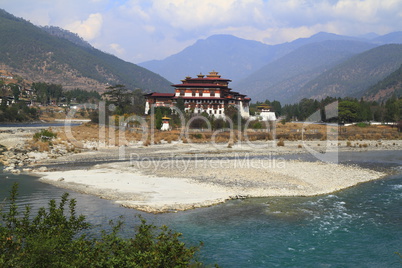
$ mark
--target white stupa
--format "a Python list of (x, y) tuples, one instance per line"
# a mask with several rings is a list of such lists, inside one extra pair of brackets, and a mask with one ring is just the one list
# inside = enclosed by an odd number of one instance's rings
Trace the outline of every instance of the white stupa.
[(161, 129), (162, 131), (166, 131), (170, 130), (169, 120), (172, 118), (170, 118), (165, 116), (163, 117), (162, 118), (162, 125)]

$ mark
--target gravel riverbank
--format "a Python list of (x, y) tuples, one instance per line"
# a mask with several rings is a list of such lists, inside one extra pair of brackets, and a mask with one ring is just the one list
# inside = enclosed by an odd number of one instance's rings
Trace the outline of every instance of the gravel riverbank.
[(118, 162), (96, 165), (89, 169), (60, 171), (41, 173), (41, 181), (65, 188), (102, 197), (108, 199), (115, 200), (124, 206), (154, 213), (183, 210), (216, 204), (229, 199), (249, 197), (282, 196), (309, 196), (329, 193), (355, 185), (359, 183), (377, 179), (387, 174), (359, 167), (317, 162), (289, 161), (274, 159), (232, 159), (217, 163), (213, 160), (182, 161), (162, 160), (147, 163), (143, 162)]

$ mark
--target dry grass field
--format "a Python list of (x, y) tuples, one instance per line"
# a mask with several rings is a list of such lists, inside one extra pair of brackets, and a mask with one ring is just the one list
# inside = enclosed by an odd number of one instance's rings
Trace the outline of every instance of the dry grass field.
[(146, 146), (152, 144), (159, 144), (163, 142), (169, 143), (180, 140), (184, 143), (205, 143), (213, 141), (217, 143), (226, 143), (231, 144), (236, 143), (239, 139), (243, 141), (247, 140), (252, 141), (271, 140), (275, 138), (280, 141), (319, 140), (323, 141), (328, 139), (332, 140), (347, 141), (376, 140), (397, 140), (402, 138), (402, 134), (397, 129), (390, 126), (369, 126), (365, 127), (351, 126), (343, 127), (313, 124), (307, 125), (300, 123), (277, 124), (272, 131), (248, 129), (247, 131), (214, 131), (216, 132), (198, 130), (186, 132), (179, 129), (175, 129), (170, 131), (148, 130), (148, 133), (144, 133), (142, 129), (134, 128), (128, 129), (123, 132), (117, 129), (109, 127), (100, 127), (95, 124), (87, 123), (82, 125), (71, 127), (71, 135), (64, 129), (59, 130), (58, 135), (59, 141), (68, 141), (73, 137), (80, 142), (94, 142), (103, 141), (108, 145), (127, 145), (132, 142), (141, 142)]

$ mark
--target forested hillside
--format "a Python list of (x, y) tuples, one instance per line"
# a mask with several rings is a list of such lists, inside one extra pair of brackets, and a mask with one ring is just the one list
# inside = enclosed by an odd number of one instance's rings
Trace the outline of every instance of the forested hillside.
[(384, 45), (362, 53), (351, 58), (331, 69), (327, 71), (308, 83), (297, 92), (297, 99), (308, 98), (312, 98), (321, 99), (327, 96), (338, 97), (354, 96), (358, 97), (362, 96), (367, 89), (386, 77), (399, 68), (402, 62), (402, 45), (398, 44)]
[(244, 93), (249, 95), (255, 101), (267, 99), (275, 99), (285, 103), (292, 103), (298, 101), (297, 94), (301, 87), (324, 72), (342, 61), (347, 59), (352, 56), (375, 47), (375, 45), (363, 42), (346, 40), (331, 40), (306, 45), (269, 64), (262, 68), (257, 72), (238, 83), (234, 82), (233, 87)]
[[(170, 82), (158, 75), (146, 69), (120, 59), (114, 56), (95, 49), (90, 46), (82, 46), (65, 39), (69, 35), (51, 28), (45, 30), (0, 9), (0, 69), (5, 69), (32, 81), (53, 83), (62, 85), (66, 89), (82, 88), (80, 89), (103, 91), (109, 84), (123, 84), (132, 89), (139, 88), (145, 91), (158, 91), (165, 92), (170, 90)], [(52, 34), (47, 32), (52, 30)]]

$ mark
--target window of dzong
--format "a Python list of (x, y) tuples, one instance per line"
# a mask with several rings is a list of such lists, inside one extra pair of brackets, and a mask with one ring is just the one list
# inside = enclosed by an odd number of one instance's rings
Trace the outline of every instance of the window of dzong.
[(211, 97), (215, 96), (215, 91), (214, 90), (210, 90), (210, 95)]
[(183, 90), (180, 91), (180, 96), (184, 96), (185, 95), (185, 91)]
[(196, 91), (194, 89), (192, 92), (192, 96), (196, 96)]
[(203, 91), (201, 90), (199, 90), (199, 96), (203, 96)]

